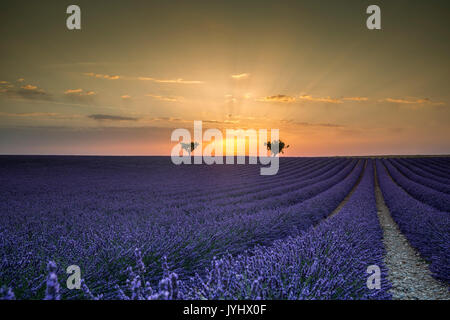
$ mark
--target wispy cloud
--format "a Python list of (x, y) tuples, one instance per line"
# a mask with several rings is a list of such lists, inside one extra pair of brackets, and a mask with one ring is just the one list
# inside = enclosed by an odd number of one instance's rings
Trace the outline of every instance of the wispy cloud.
[(22, 89), (32, 91), (38, 90), (38, 87), (33, 85), (27, 84), (29, 85), (25, 85), (21, 87)]
[(277, 95), (269, 96), (258, 99), (257, 100), (257, 101), (268, 102), (274, 102), (287, 103), (291, 103), (296, 101), (296, 99), (295, 97), (286, 95), (279, 94)]
[(99, 74), (94, 73), (90, 72), (91, 73), (84, 73), (84, 75), (91, 77), (102, 79), (113, 80), (117, 80), (121, 78), (119, 75), (115, 75)]
[(184, 119), (184, 120), (180, 118), (170, 117), (154, 117), (152, 118), (148, 118), (147, 120), (152, 122), (153, 121), (159, 121), (176, 122), (185, 122), (187, 123), (192, 122), (192, 121)]
[(205, 123), (218, 124), (226, 125), (229, 124), (236, 124), (240, 122), (239, 120), (222, 120), (206, 119), (201, 121)]
[(361, 102), (370, 100), (366, 97), (357, 97), (359, 96), (351, 97), (334, 98), (330, 97), (315, 97), (311, 95), (304, 94), (297, 97), (279, 94), (278, 95), (268, 96), (263, 98), (257, 99), (257, 101), (270, 102), (279, 102), (288, 103), (304, 101), (315, 102), (329, 103), (336, 104), (342, 104), (344, 101)]
[(250, 77), (250, 74), (248, 73), (240, 73), (242, 74), (237, 74), (231, 75), (231, 79), (232, 78), (236, 80), (246, 79)]
[(100, 79), (115, 80), (121, 79), (124, 80), (132, 80), (149, 81), (157, 83), (172, 84), (203, 84), (204, 82), (205, 81), (195, 80), (186, 80), (182, 78), (170, 79), (165, 79), (150, 77), (134, 77), (119, 75), (114, 75), (102, 74), (90, 72), (86, 73), (82, 73), (85, 75), (91, 77)]
[(351, 101), (360, 102), (366, 101), (370, 100), (366, 97), (345, 97), (341, 99), (347, 101)]
[(318, 102), (333, 103), (338, 104), (343, 103), (342, 100), (336, 98), (326, 97), (314, 97), (310, 95), (305, 95), (307, 94), (299, 96), (300, 101), (301, 100), (311, 101), (314, 102)]
[(175, 79), (160, 79), (149, 77), (139, 77), (136, 79), (143, 81), (149, 81), (159, 83), (178, 84), (201, 84), (205, 83), (203, 81), (195, 80), (185, 80), (181, 78)]
[(284, 124), (289, 124), (302, 127), (315, 127), (334, 128), (345, 128), (346, 126), (344, 125), (332, 123), (319, 123), (305, 122), (301, 122), (293, 120), (281, 120), (277, 122), (279, 122), (286, 123)]
[(427, 104), (438, 105), (442, 105), (446, 103), (442, 102), (434, 102), (430, 99), (429, 98), (417, 99), (394, 98), (386, 98), (378, 101), (383, 102), (387, 102), (400, 104), (415, 105), (422, 105)]
[(15, 99), (16, 98), (22, 98), (32, 100), (51, 100), (52, 96), (44, 90), (34, 85), (29, 84), (16, 88), (12, 85), (4, 84), (1, 88), (0, 93), (4, 93), (7, 97)]
[(96, 92), (92, 91), (85, 91), (82, 89), (69, 89), (64, 92), (65, 95), (69, 95), (86, 96), (92, 96), (96, 95)]
[(79, 118), (82, 116), (78, 115), (69, 115), (57, 113), (52, 113), (36, 112), (20, 113), (16, 113), (0, 112), (0, 116), (8, 117), (29, 118), (43, 118), (64, 119), (72, 119)]
[(129, 95), (123, 95), (122, 94), (121, 99), (126, 100), (130, 100), (132, 97)]
[(1, 117), (2, 116), (11, 117), (53, 117), (59, 115), (56, 113), (41, 113), (37, 112), (25, 113), (14, 113), (0, 112)]
[(0, 93), (6, 93), (12, 89), (10, 88), (14, 88), (14, 85), (7, 81), (0, 81)]
[(102, 121), (135, 121), (139, 120), (138, 118), (122, 116), (111, 115), (105, 114), (93, 114), (88, 116), (88, 118), (95, 120)]
[(84, 102), (84, 103), (93, 102), (96, 95), (97, 95), (96, 92), (92, 91), (85, 91), (82, 89), (69, 89), (64, 92), (64, 96), (71, 101)]
[(150, 97), (157, 100), (171, 102), (175, 102), (179, 101), (179, 98), (177, 97), (172, 97), (157, 95), (151, 94), (147, 94), (144, 96)]

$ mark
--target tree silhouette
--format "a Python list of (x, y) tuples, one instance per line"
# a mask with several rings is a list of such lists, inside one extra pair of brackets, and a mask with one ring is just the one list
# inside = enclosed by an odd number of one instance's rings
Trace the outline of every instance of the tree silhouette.
[(181, 142), (182, 149), (186, 150), (189, 154), (190, 156), (191, 154), (191, 152), (195, 150), (199, 144), (198, 142), (184, 143)]
[(269, 141), (263, 144), (266, 146), (267, 146), (267, 150), (270, 150), (273, 155), (274, 156), (275, 156), (279, 153), (280, 153), (284, 154), (284, 150), (290, 147), (288, 146), (290, 145), (286, 145), (283, 141), (279, 140), (275, 140), (271, 142)]

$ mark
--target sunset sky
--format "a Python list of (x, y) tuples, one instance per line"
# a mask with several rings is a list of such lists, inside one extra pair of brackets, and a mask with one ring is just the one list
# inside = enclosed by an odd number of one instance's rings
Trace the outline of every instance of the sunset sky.
[[(280, 138), (291, 145), (286, 156), (372, 155), (377, 154), (450, 154), (450, 1), (324, 1), (243, 1), (92, 1), (2, 1), (0, 5), (0, 27), (2, 31), (0, 54), (0, 154), (90, 154), (113, 155), (169, 155), (174, 143), (169, 140), (174, 128), (193, 129), (193, 120), (202, 120), (205, 128), (280, 129)], [(71, 4), (80, 5), (82, 30), (72, 32), (66, 28), (66, 7)], [(366, 9), (371, 3), (381, 6), (382, 30), (368, 30)]]

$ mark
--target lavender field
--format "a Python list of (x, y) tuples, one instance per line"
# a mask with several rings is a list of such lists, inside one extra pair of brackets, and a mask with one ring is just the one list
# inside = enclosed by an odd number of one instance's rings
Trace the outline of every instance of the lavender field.
[[(276, 176), (260, 176), (258, 165), (173, 165), (168, 157), (90, 157), (0, 156), (0, 298), (31, 299), (393, 299), (400, 298), (397, 288), (402, 280), (395, 276), (396, 260), (389, 259), (393, 250), (387, 238), (384, 224), (380, 222), (380, 200), (384, 202), (399, 233), (420, 258), (436, 285), (444, 289), (444, 299), (450, 284), (450, 157), (410, 158), (280, 158), (280, 170)], [(66, 285), (66, 267), (77, 264), (81, 270), (82, 284), (80, 290), (69, 290)], [(381, 269), (381, 287), (373, 290), (367, 286), (367, 267), (375, 264)]]

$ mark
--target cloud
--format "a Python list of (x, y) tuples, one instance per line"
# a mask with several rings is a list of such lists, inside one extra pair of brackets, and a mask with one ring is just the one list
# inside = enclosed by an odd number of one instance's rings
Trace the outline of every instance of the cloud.
[(65, 119), (71, 119), (80, 118), (80, 116), (78, 115), (66, 115), (58, 113), (50, 113), (36, 112), (20, 113), (16, 113), (0, 112), (0, 116), (10, 117), (29, 118), (44, 118)]
[(201, 84), (205, 83), (203, 81), (193, 80), (185, 80), (181, 78), (175, 79), (160, 79), (148, 77), (139, 77), (136, 79), (143, 81), (150, 81), (158, 83), (180, 84)]
[(0, 93), (4, 93), (10, 98), (21, 98), (33, 100), (52, 100), (52, 96), (50, 94), (34, 85), (28, 84), (24, 85), (17, 89), (12, 86), (13, 85), (8, 85), (6, 89), (3, 87), (0, 91)]
[(342, 99), (342, 100), (351, 101), (360, 102), (364, 101), (368, 101), (369, 99), (366, 97), (345, 97), (343, 98)]
[(333, 103), (337, 104), (344, 103), (340, 100), (335, 98), (325, 97), (314, 97), (310, 95), (302, 95), (298, 97), (300, 98), (299, 99), (308, 101), (317, 102)]
[(415, 105), (431, 104), (434, 105), (441, 105), (446, 104), (443, 102), (434, 102), (432, 101), (428, 98), (419, 99), (415, 99), (411, 100), (412, 99), (396, 98), (385, 98), (387, 99), (378, 100), (381, 102), (387, 102), (400, 104)]
[(349, 101), (358, 102), (368, 101), (368, 98), (364, 97), (345, 97), (341, 98), (321, 97), (314, 97), (310, 95), (304, 94), (297, 97), (280, 94), (266, 97), (257, 100), (257, 101), (272, 102), (292, 103), (293, 102), (300, 101), (321, 102), (326, 103), (341, 104), (345, 101)]
[(83, 89), (69, 89), (64, 92), (65, 95), (86, 96), (93, 96), (97, 94), (93, 91), (83, 91)]
[(101, 121), (105, 120), (112, 121), (136, 121), (139, 119), (137, 118), (121, 116), (110, 115), (102, 114), (93, 114), (88, 116), (88, 118), (95, 120)]
[(64, 94), (77, 94), (82, 92), (84, 90), (80, 89), (69, 89), (65, 91)]
[(82, 89), (69, 89), (64, 92), (64, 96), (68, 99), (72, 101), (83, 102), (85, 103), (94, 101), (95, 96), (97, 95), (96, 92), (92, 91), (85, 91)]
[(157, 95), (151, 94), (146, 94), (145, 96), (149, 97), (162, 101), (172, 102), (176, 102), (180, 100), (176, 97), (170, 97)]
[(1, 117), (2, 116), (13, 117), (53, 117), (59, 115), (56, 113), (41, 113), (37, 112), (25, 113), (12, 113), (0, 112)]
[(347, 126), (333, 123), (316, 123), (304, 122), (300, 122), (293, 120), (282, 120), (278, 122), (282, 122), (287, 124), (291, 124), (296, 126), (305, 127), (316, 127), (335, 128), (344, 128)]
[(148, 118), (147, 120), (151, 122), (155, 121), (159, 121), (176, 122), (182, 122), (191, 123), (192, 121), (184, 119), (184, 120), (180, 118), (170, 117), (156, 117), (152, 118)]
[(26, 90), (30, 90), (33, 91), (37, 89), (37, 86), (32, 85), (28, 84), (29, 85), (22, 86), (21, 88)]
[(383, 100), (380, 101), (392, 102), (393, 103), (410, 104), (414, 104), (425, 103), (429, 101), (426, 99), (409, 100), (403, 99), (387, 98)]
[(213, 120), (209, 119), (211, 120), (206, 119), (208, 120), (203, 120), (201, 121), (205, 123), (218, 124), (224, 125), (229, 124), (236, 124), (240, 122), (239, 120), (217, 120), (211, 119)]
[(17, 82), (23, 82), (26, 80), (24, 78), (21, 78), (17, 79)]
[(132, 80), (149, 81), (157, 83), (178, 84), (201, 84), (205, 83), (203, 81), (195, 80), (186, 80), (181, 78), (173, 79), (161, 79), (150, 77), (131, 77), (116, 75), (99, 74), (91, 72), (87, 73), (82, 73), (85, 75), (91, 77), (100, 79), (115, 80), (121, 79), (128, 80)]
[(231, 75), (231, 79), (232, 78), (236, 80), (246, 79), (251, 75), (248, 73), (240, 73), (242, 74), (237, 74)]
[(277, 95), (269, 96), (259, 99), (257, 99), (257, 101), (268, 102), (276, 102), (287, 103), (291, 103), (296, 101), (296, 98), (291, 96), (283, 95), (279, 94)]
[(121, 99), (126, 100), (128, 100), (132, 98), (130, 95), (123, 95), (122, 94)]
[(122, 78), (118, 75), (114, 75), (98, 74), (90, 72), (91, 73), (84, 73), (84, 75), (96, 78), (103, 79), (112, 80), (116, 80)]
[(8, 91), (11, 91), (11, 88), (14, 88), (14, 85), (7, 81), (0, 81), (0, 93), (8, 93)]

